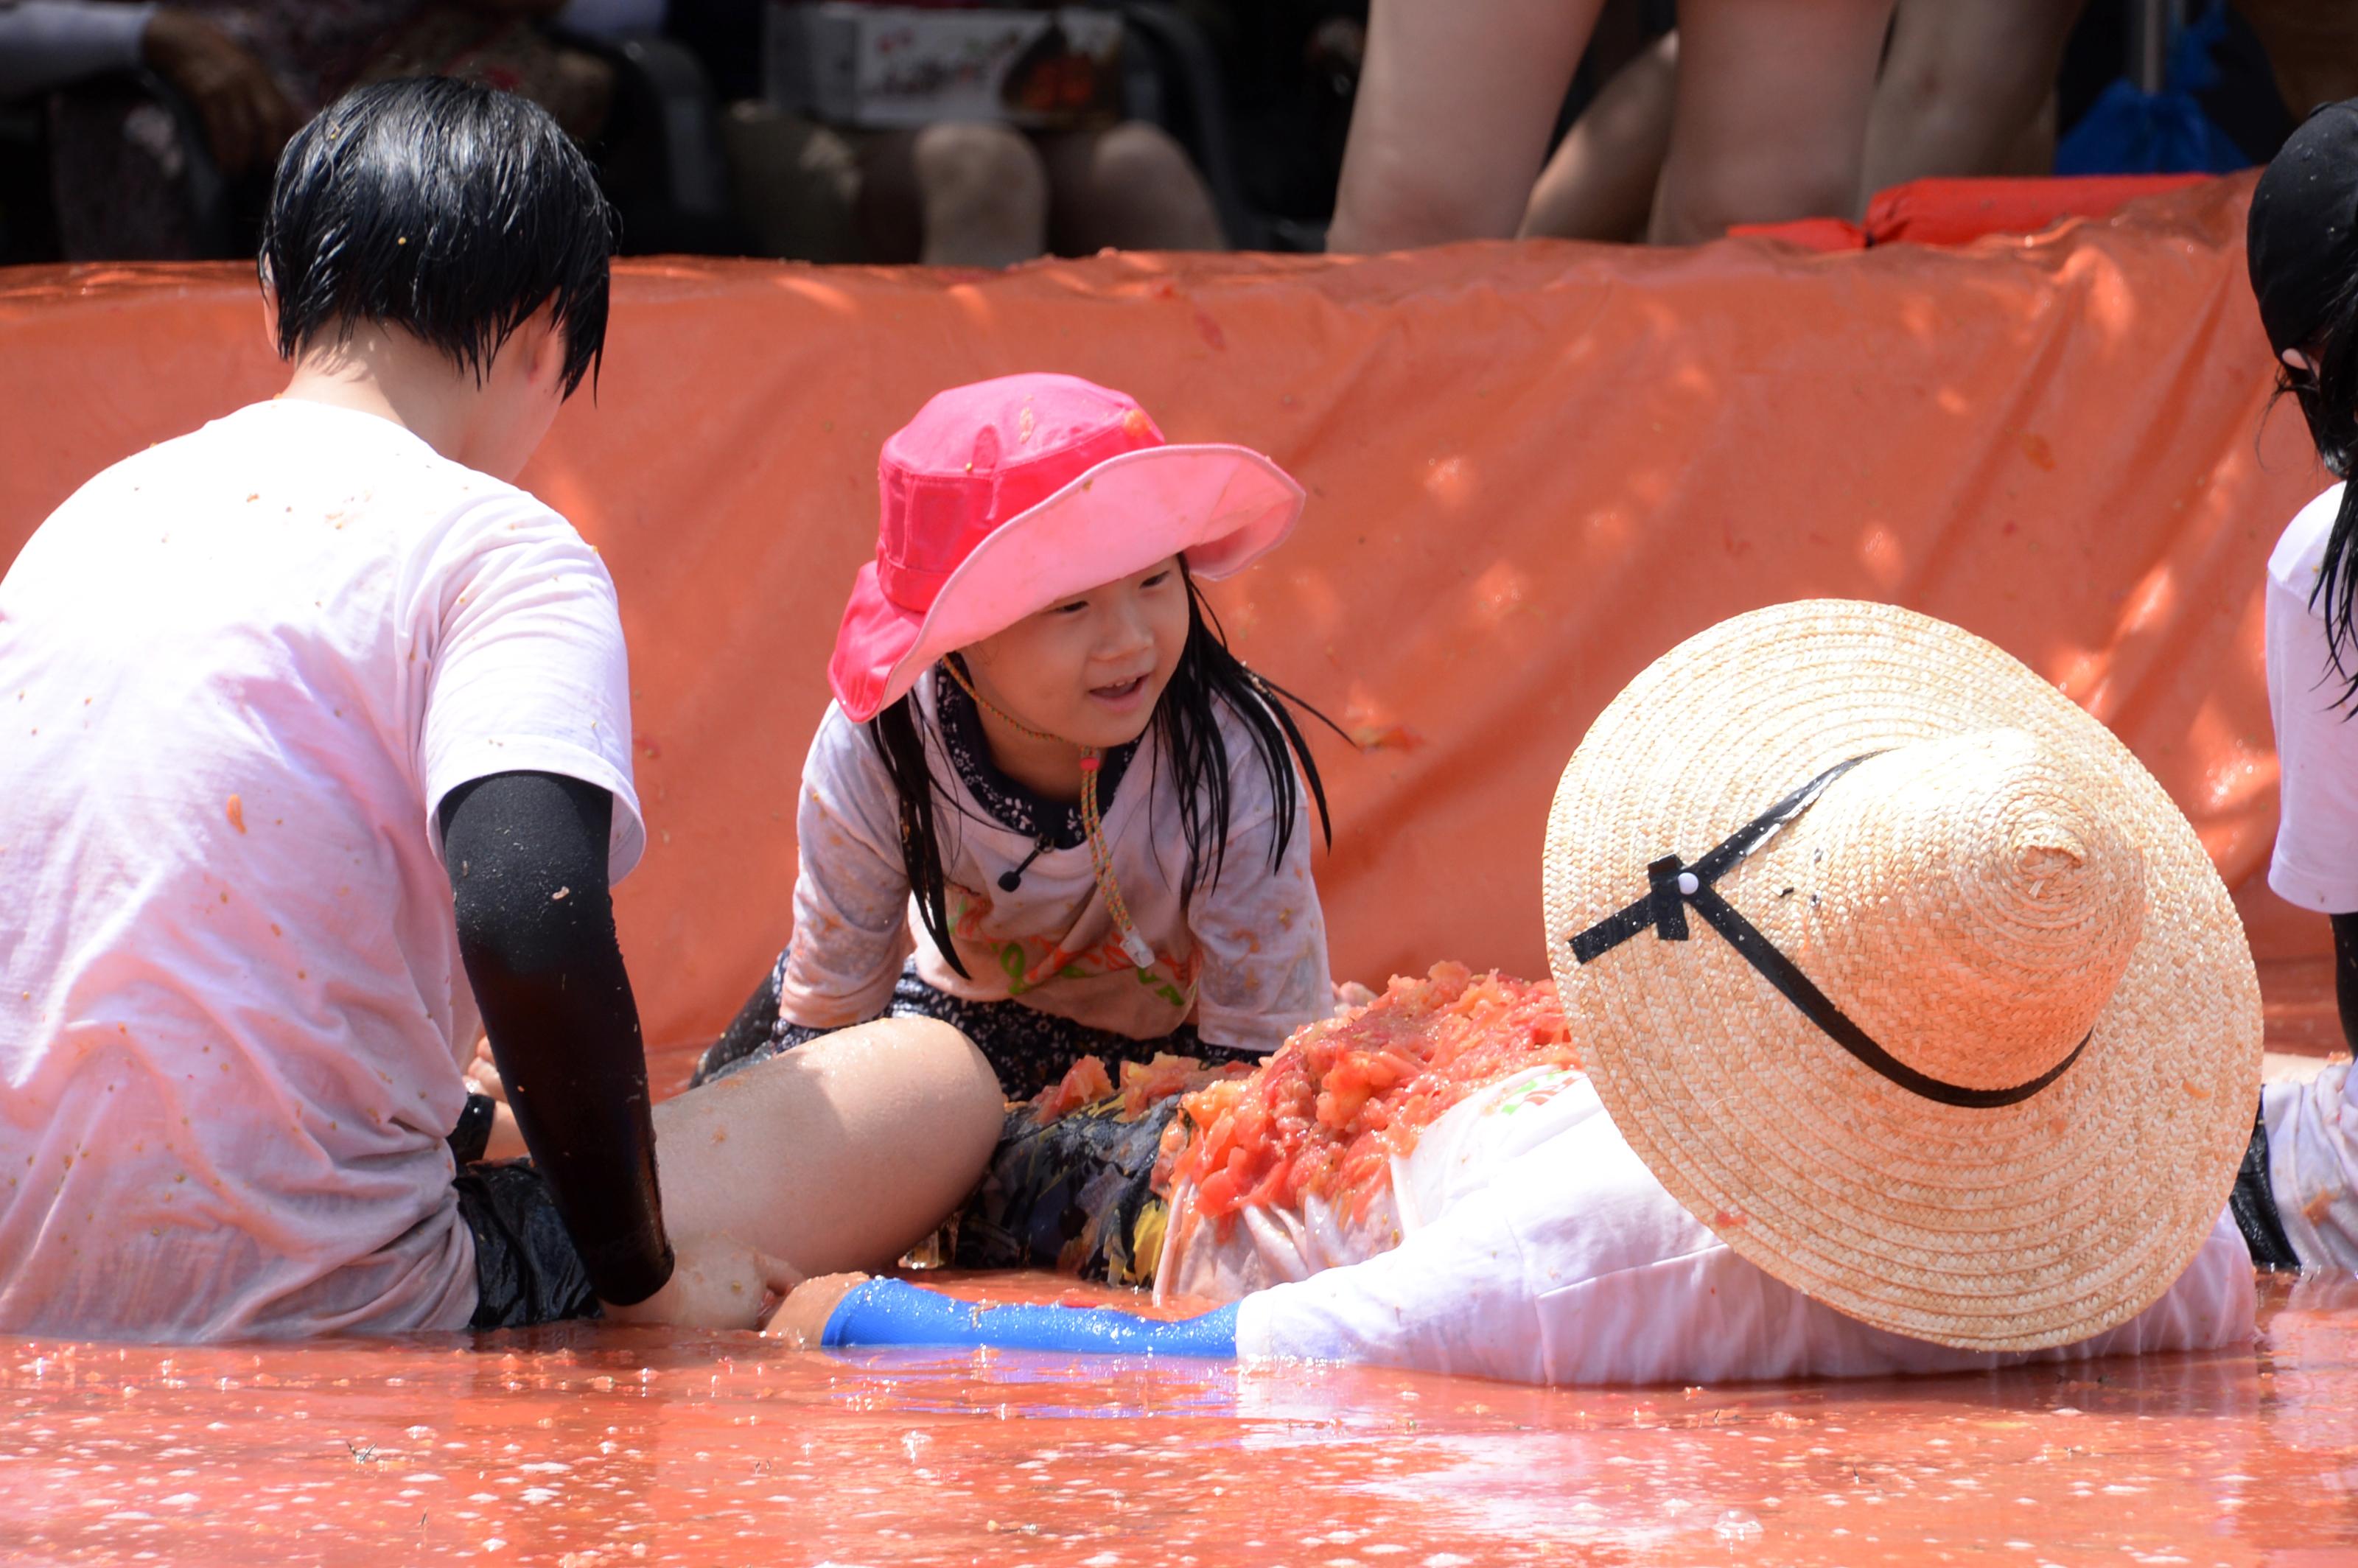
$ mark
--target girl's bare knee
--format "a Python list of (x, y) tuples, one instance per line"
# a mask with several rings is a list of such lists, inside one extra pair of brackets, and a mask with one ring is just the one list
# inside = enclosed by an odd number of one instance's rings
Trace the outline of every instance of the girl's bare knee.
[(895, 1017), (842, 1030), (810, 1042), (797, 1052), (849, 1127), (860, 1128), (862, 1136), (904, 1137), (930, 1161), (937, 1157), (947, 1167), (979, 1166), (996, 1141), (1005, 1114), (999, 1080), (983, 1054), (963, 1033), (946, 1023), (920, 1017)]
[(882, 1020), (827, 1034), (654, 1108), (666, 1221), (682, 1233), (708, 1229), (736, 1235), (812, 1272), (884, 1267), (941, 1222), (981, 1177), (1005, 1118), (997, 1079), (981, 1054), (959, 1031), (928, 1019)]
[(1099, 178), (1163, 195), (1183, 195), (1193, 191), (1201, 181), (1187, 154), (1169, 134), (1147, 122), (1129, 121), (1111, 127), (1097, 138), (1094, 150), (1094, 171)]
[[(1505, 208), (1482, 180), (1459, 177), (1462, 172), (1434, 166), (1431, 159), (1388, 148), (1371, 148), (1365, 157), (1370, 176), (1346, 197), (1330, 234), (1330, 250), (1370, 254), (1512, 233), (1514, 222), (1500, 223)], [(1515, 192), (1516, 200), (1524, 200), (1528, 192)]]
[(924, 1085), (936, 1106), (936, 1113), (960, 1128), (979, 1130), (988, 1141), (995, 1141), (1006, 1105), (997, 1076), (981, 1052), (964, 1033), (946, 1023), (930, 1019), (912, 1017), (885, 1021), (892, 1033), (887, 1038), (896, 1071), (906, 1076), (906, 1081)]
[(913, 152), (919, 178), (929, 193), (946, 191), (963, 196), (1022, 196), (1036, 192), (1044, 194), (1044, 178), (1037, 152), (1020, 131), (997, 122), (944, 122), (926, 126), (915, 136)]

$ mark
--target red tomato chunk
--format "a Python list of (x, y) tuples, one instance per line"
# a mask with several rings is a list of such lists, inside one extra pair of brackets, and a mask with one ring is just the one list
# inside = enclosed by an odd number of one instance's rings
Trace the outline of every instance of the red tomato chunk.
[(1443, 961), (1421, 979), (1396, 976), (1374, 1003), (1302, 1028), (1250, 1077), (1217, 1081), (1186, 1095), (1163, 1144), (1170, 1185), (1193, 1178), (1200, 1213), (1218, 1219), (1249, 1206), (1294, 1206), (1306, 1195), (1318, 1195), (1359, 1214), (1386, 1181), (1390, 1157), (1412, 1151), (1421, 1131), (1466, 1096), (1508, 1075), (1538, 1065), (1579, 1067), (1552, 980), (1524, 981), (1492, 972), (1476, 977), (1462, 964)]

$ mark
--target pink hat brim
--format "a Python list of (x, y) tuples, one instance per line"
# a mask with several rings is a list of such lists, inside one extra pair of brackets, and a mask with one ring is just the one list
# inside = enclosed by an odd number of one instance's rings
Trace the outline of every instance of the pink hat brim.
[(846, 611), (829, 669), (830, 685), (848, 717), (862, 722), (911, 691), (922, 672), (946, 654), (978, 642), (1056, 603), (1183, 554), (1193, 575), (1211, 580), (1234, 574), (1283, 541), (1300, 518), (1305, 498), (1302, 487), (1263, 454), (1231, 444), (1156, 446), (1111, 458), (997, 529), (979, 544), (944, 583), (929, 611), (920, 615), (885, 599), (873, 560), (861, 568)]

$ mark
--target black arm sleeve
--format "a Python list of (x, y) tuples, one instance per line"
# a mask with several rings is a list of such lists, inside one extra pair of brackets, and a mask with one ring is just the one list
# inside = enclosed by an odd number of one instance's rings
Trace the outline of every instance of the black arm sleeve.
[(674, 1265), (660, 1211), (649, 1090), (638, 1015), (616, 936), (607, 874), (612, 797), (595, 785), (554, 774), (514, 772), (473, 781), (449, 793), (438, 813), (447, 868), (454, 892), (460, 952), (520, 1132), (550, 1188), (600, 1299), (622, 1306), (642, 1301), (665, 1284)]
[(2335, 952), (2336, 1000), (2345, 1044), (2358, 1054), (2358, 913), (2332, 914), (2331, 918)]

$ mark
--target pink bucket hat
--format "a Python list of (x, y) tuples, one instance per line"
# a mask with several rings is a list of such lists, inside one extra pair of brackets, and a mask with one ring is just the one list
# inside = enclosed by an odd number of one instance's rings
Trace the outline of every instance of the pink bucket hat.
[(1232, 575), (1277, 545), (1291, 532), (1303, 506), (1303, 490), (1267, 457), (1237, 445), (1170, 445), (1133, 398), (1069, 375), (1028, 373), (941, 392), (884, 445), (880, 460), (881, 521), (877, 557), (858, 574), (828, 669), (831, 687), (848, 717), (861, 722), (908, 693), (935, 661), (1066, 599), (1183, 554), (1193, 575), (1210, 579)]

